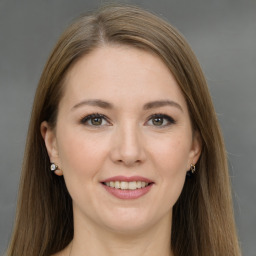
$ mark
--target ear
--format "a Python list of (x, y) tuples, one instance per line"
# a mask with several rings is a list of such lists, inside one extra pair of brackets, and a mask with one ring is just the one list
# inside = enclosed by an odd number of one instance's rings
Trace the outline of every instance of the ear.
[(202, 140), (200, 135), (198, 131), (194, 131), (193, 134), (191, 150), (189, 154), (189, 157), (188, 170), (190, 169), (190, 165), (193, 164), (194, 166), (197, 162), (201, 154), (202, 148)]
[[(45, 144), (48, 154), (51, 163), (55, 163), (58, 167), (60, 163), (60, 162), (57, 145), (55, 130), (51, 128), (49, 124), (45, 121), (43, 123), (42, 121), (40, 128), (41, 134), (45, 142)], [(55, 174), (60, 176), (63, 174), (61, 170), (59, 169), (58, 168), (55, 172)]]

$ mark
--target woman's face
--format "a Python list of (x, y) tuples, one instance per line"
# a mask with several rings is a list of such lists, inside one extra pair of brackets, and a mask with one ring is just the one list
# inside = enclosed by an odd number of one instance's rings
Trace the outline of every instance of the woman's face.
[(172, 208), (179, 196), (184, 184), (186, 173), (190, 168), (190, 163), (195, 164), (200, 154), (200, 145), (197, 133), (193, 135), (187, 106), (184, 98), (174, 78), (168, 69), (158, 57), (144, 51), (129, 47), (121, 46), (104, 46), (83, 57), (71, 68), (66, 79), (64, 96), (60, 102), (56, 128), (52, 131), (46, 122), (42, 123), (42, 131), (51, 161), (57, 164), (62, 170), (67, 187), (73, 201), (75, 223), (87, 227), (98, 227), (118, 232), (127, 232), (142, 231), (161, 223), (170, 223)]

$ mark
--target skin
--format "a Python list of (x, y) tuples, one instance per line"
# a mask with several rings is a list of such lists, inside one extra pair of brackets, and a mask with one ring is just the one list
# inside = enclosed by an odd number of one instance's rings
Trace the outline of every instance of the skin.
[[(172, 255), (170, 247), (172, 212), (172, 208), (179, 196), (183, 187), (186, 175), (191, 165), (196, 163), (199, 157), (201, 149), (200, 139), (197, 133), (192, 131), (191, 123), (186, 103), (181, 91), (170, 71), (158, 57), (147, 52), (130, 47), (108, 45), (97, 49), (80, 59), (71, 69), (66, 77), (64, 97), (60, 101), (56, 127), (52, 130), (46, 122), (42, 122), (41, 131), (46, 144), (50, 160), (58, 165), (60, 170), (56, 171), (57, 176), (63, 174), (69, 192), (73, 200), (74, 222), (74, 237), (71, 252), (71, 245), (55, 255), (74, 255), (78, 256), (107, 255), (148, 255)], [(100, 181), (117, 175), (122, 175), (128, 177), (138, 175), (152, 180), (154, 184), (148, 193), (137, 199), (127, 200), (117, 198), (106, 191)], [(168, 100), (176, 103), (145, 109), (144, 105), (150, 102)], [(82, 103), (86, 100), (96, 99), (110, 103), (112, 108)], [(80, 120), (93, 113), (99, 113), (107, 118), (90, 119), (85, 122)], [(164, 117), (152, 118), (152, 115), (161, 113), (172, 118), (175, 122), (171, 122)]]

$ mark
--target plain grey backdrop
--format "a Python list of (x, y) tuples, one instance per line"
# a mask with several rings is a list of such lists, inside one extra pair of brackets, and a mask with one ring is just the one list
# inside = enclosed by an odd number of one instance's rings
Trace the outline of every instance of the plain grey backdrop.
[[(227, 147), (233, 191), (235, 214), (243, 255), (250, 256), (256, 256), (256, 108), (256, 0), (250, 0), (142, 0), (120, 1), (121, 2), (138, 5), (154, 12), (172, 23), (185, 36), (195, 52), (199, 60), (207, 78)], [(65, 0), (22, 0), (18, 1), (6, 0), (0, 0), (0, 147), (0, 255), (6, 249), (12, 230), (15, 211), (19, 179), (27, 130), (34, 94), (41, 72), (50, 52), (64, 28), (76, 17), (81, 13), (94, 9), (106, 1), (75, 0), (71, 1)]]

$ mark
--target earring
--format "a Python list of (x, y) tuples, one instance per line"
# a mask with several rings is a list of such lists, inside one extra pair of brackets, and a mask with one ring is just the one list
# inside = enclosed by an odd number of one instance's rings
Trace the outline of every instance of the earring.
[(191, 164), (190, 169), (192, 173), (193, 174), (196, 170), (196, 169), (195, 165)]
[(191, 164), (190, 166), (190, 170), (186, 172), (188, 173), (186, 175), (190, 177), (195, 173), (196, 169), (195, 165)]
[(53, 163), (51, 163), (50, 168), (50, 170), (56, 174), (58, 176), (62, 176), (63, 175), (63, 171), (60, 169), (59, 169), (57, 165)]
[(50, 170), (54, 172), (55, 171), (59, 168), (58, 167), (56, 164), (52, 163), (51, 162), (50, 169)]

